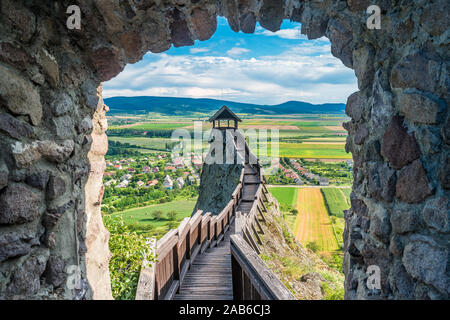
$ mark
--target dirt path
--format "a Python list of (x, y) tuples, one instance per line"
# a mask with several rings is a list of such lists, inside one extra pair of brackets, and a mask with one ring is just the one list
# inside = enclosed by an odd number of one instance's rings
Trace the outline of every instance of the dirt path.
[(315, 241), (319, 246), (320, 252), (328, 253), (340, 249), (334, 235), (330, 219), (325, 206), (324, 200), (319, 188), (304, 188), (298, 189), (297, 208), (299, 212), (294, 223), (294, 233), (297, 239), (305, 246), (310, 242)]

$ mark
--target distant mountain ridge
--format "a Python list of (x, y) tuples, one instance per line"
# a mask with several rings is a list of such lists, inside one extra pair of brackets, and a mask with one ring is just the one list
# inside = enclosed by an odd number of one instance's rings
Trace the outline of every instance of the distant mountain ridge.
[(199, 98), (201, 99), (188, 98), (166, 97), (144, 96), (138, 97), (113, 97), (104, 99), (105, 103), (110, 109), (109, 114), (127, 113), (128, 114), (139, 114), (153, 112), (168, 115), (182, 115), (198, 113), (210, 113), (218, 110), (221, 106), (226, 105), (232, 109), (234, 113), (241, 113), (265, 115), (300, 114), (345, 114), (345, 104), (334, 103), (318, 104), (317, 105), (299, 101), (289, 101), (281, 104), (273, 105), (264, 105), (244, 103), (213, 99)]

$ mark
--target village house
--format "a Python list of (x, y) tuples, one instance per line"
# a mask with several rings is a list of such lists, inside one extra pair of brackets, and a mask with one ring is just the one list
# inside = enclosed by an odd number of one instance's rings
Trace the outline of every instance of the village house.
[(113, 179), (106, 181), (104, 184), (105, 187), (111, 186), (113, 184), (117, 183), (117, 180)]
[(169, 189), (167, 190), (172, 190), (173, 188), (173, 182), (169, 175), (166, 175), (164, 179), (163, 184), (164, 188)]
[(150, 169), (150, 167), (148, 166), (144, 166), (142, 170), (143, 173), (148, 173)]
[(160, 171), (159, 167), (154, 167), (153, 169), (152, 167), (152, 172), (155, 173), (156, 173)]
[(108, 176), (111, 177), (115, 175), (115, 172), (104, 172), (104, 176)]
[(117, 165), (114, 165), (114, 168), (118, 170), (121, 170), (122, 168), (123, 167), (119, 164), (115, 164)]
[(115, 187), (120, 188), (126, 188), (128, 186), (129, 182), (128, 180), (123, 180), (123, 181)]
[(131, 180), (132, 179), (132, 175), (130, 174), (126, 174), (121, 177), (121, 181), (127, 180)]
[(187, 177), (189, 184), (195, 184), (196, 183), (196, 179), (191, 175)]
[(149, 180), (147, 183), (147, 187), (152, 187), (157, 185), (159, 181), (156, 179), (152, 180)]
[(173, 166), (166, 166), (164, 169), (164, 171), (170, 171), (175, 172), (177, 169)]
[(185, 185), (185, 182), (183, 178), (182, 177), (178, 177), (176, 180), (177, 187), (180, 189), (184, 187), (183, 186)]
[(128, 171), (128, 172), (135, 173), (136, 171), (137, 170), (133, 168), (129, 168)]
[(145, 183), (144, 182), (140, 180), (141, 181), (139, 181), (136, 183), (138, 187), (141, 187), (145, 185)]
[(328, 186), (329, 184), (329, 179), (324, 177), (320, 177), (322, 178), (319, 178), (319, 182), (320, 186)]

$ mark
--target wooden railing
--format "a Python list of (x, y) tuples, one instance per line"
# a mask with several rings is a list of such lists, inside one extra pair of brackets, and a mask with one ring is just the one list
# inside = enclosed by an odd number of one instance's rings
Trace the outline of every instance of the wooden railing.
[(225, 234), (234, 218), (236, 208), (242, 196), (243, 185), (244, 181), (244, 169), (242, 169), (239, 182), (232, 195), (231, 199), (218, 216), (213, 216), (209, 213), (204, 214), (199, 210), (191, 217), (183, 220), (177, 229), (171, 230), (156, 242), (155, 248), (157, 257), (157, 261), (152, 265), (145, 261), (140, 275), (136, 296), (136, 300), (171, 300), (178, 290), (189, 268), (197, 256), (202, 253), (209, 247), (217, 246), (223, 239)]
[(250, 299), (257, 300), (262, 299), (285, 300), (295, 299), (295, 297), (261, 259), (258, 255), (261, 251), (259, 247), (262, 243), (260, 235), (265, 234), (260, 222), (265, 222), (264, 212), (268, 212), (263, 200), (267, 201), (267, 190), (261, 166), (245, 142), (245, 150), (240, 150), (235, 146), (239, 153), (243, 151), (247, 161), (257, 171), (260, 181), (251, 209), (247, 215), (235, 211), (242, 197), (244, 185), (244, 171), (246, 166), (242, 169), (239, 182), (232, 195), (231, 199), (218, 216), (211, 216), (210, 212), (203, 215), (203, 211), (197, 211), (192, 217), (184, 219), (177, 229), (171, 230), (158, 241), (152, 238), (149, 242), (157, 256), (157, 262), (150, 264), (144, 260), (139, 280), (136, 296), (136, 300), (171, 300), (178, 290), (189, 268), (197, 256), (203, 253), (207, 248), (217, 246), (221, 241), (235, 218), (235, 234), (230, 236), (232, 267), (233, 295), (235, 300)]
[[(255, 195), (255, 199), (248, 214), (243, 214), (240, 212), (236, 212), (235, 227), (235, 234), (230, 237), (231, 243), (232, 268), (233, 288), (233, 296), (235, 300), (295, 300), (296, 298), (267, 266), (258, 255), (261, 251), (259, 245), (263, 245), (260, 235), (265, 234), (260, 222), (266, 222), (264, 212), (268, 212), (263, 200), (268, 201), (266, 194), (268, 191), (266, 188), (261, 166), (258, 164), (253, 168), (257, 168), (260, 179), (260, 183)], [(257, 218), (260, 217), (261, 221)]]

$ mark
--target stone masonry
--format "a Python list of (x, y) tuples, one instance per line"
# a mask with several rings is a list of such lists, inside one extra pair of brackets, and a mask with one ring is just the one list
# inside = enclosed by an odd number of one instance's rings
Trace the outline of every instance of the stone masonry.
[[(257, 20), (267, 30), (278, 31), (283, 18), (302, 23), (302, 32), (312, 40), (324, 36), (331, 40), (331, 52), (357, 74), (359, 90), (348, 98), (346, 111), (352, 120), (344, 124), (349, 133), (346, 148), (354, 157), (354, 179), (351, 207), (346, 216), (344, 272), (347, 299), (449, 299), (449, 255), (450, 121), (448, 109), (449, 67), (449, 2), (445, 0), (194, 0), (73, 0), (49, 1), (27, 0), (0, 0), (0, 299), (110, 299), (108, 233), (102, 223), (100, 211), (104, 158), (107, 148), (105, 107), (101, 97), (101, 83), (119, 74), (127, 63), (136, 63), (149, 51), (159, 54), (173, 46), (190, 46), (196, 39), (207, 40), (215, 33), (217, 16), (225, 16), (233, 31), (254, 32)], [(381, 6), (381, 30), (368, 30), (366, 8), (372, 4)], [(81, 30), (66, 28), (67, 7), (77, 4), (81, 10)], [(379, 289), (368, 287), (366, 270), (371, 265), (379, 266), (381, 279)]]

